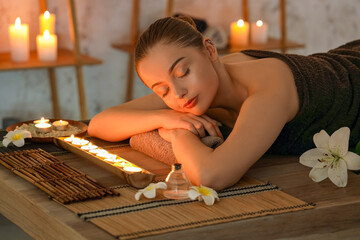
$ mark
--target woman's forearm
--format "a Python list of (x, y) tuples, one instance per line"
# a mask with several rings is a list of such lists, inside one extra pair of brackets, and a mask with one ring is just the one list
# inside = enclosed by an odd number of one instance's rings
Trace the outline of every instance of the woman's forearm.
[(93, 136), (109, 141), (120, 141), (128, 138), (136, 134), (156, 129), (161, 126), (160, 117), (162, 110), (144, 110), (130, 109), (115, 107), (106, 110), (100, 113), (91, 119), (88, 130), (88, 133)]

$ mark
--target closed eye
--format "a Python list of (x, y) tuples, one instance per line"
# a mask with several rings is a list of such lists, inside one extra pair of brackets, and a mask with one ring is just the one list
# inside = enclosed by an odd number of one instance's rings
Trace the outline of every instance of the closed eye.
[(187, 68), (186, 72), (181, 76), (178, 78), (183, 78), (189, 74), (190, 72), (190, 68)]
[(169, 91), (169, 88), (167, 88), (166, 92), (162, 94), (163, 99), (165, 97), (166, 97)]

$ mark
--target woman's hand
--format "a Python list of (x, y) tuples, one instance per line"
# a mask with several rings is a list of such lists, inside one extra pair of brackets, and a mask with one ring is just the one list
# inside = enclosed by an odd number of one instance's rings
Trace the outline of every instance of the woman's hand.
[[(178, 112), (173, 110), (162, 110), (163, 114), (161, 115), (162, 119), (162, 128), (167, 130), (180, 129), (185, 129), (202, 138), (206, 136), (206, 132), (211, 136), (215, 136), (219, 137), (223, 139), (222, 134), (215, 120), (212, 119), (206, 115), (197, 116), (193, 114), (189, 113)], [(165, 130), (161, 130), (165, 136), (169, 133), (165, 133)]]

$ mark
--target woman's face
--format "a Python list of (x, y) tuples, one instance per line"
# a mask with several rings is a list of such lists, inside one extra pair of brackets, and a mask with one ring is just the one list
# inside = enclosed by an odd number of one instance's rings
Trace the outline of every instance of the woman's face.
[(146, 85), (154, 91), (157, 95), (161, 97), (168, 106), (176, 111), (192, 113), (196, 115), (202, 115), (208, 110), (216, 95), (219, 83), (217, 75), (213, 66), (213, 63), (207, 50), (200, 51), (199, 49), (192, 47), (188, 47), (184, 48), (176, 46), (172, 44), (165, 44), (159, 43), (149, 50), (148, 54), (138, 63), (137, 70), (140, 77)]

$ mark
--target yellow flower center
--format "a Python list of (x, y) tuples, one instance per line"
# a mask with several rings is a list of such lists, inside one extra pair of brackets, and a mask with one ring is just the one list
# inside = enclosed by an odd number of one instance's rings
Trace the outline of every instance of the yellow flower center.
[(153, 187), (155, 186), (150, 186), (145, 189), (148, 191), (149, 191), (155, 188)]
[(12, 136), (12, 140), (14, 141), (21, 140), (19, 139), (23, 138), (23, 134), (17, 133), (19, 134), (15, 134)]
[(199, 193), (200, 193), (205, 196), (207, 196), (211, 195), (211, 191), (208, 189), (204, 187), (199, 187), (198, 189)]

